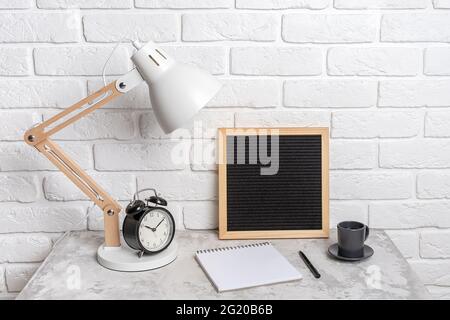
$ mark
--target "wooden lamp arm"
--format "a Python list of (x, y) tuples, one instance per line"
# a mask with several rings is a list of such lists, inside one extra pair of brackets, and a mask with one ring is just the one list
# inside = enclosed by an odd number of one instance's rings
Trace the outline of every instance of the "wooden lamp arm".
[[(23, 139), (30, 145), (35, 147), (38, 151), (42, 153), (60, 170), (85, 194), (103, 210), (104, 215), (105, 237), (105, 245), (111, 247), (120, 246), (119, 223), (119, 214), (121, 210), (121, 206), (89, 176), (85, 173), (81, 167), (77, 164), (56, 144), (50, 138), (52, 135), (90, 113), (101, 107), (123, 93), (117, 89), (115, 81), (89, 96), (76, 103), (75, 104), (26, 132)], [(75, 112), (79, 112), (74, 115), (70, 115)], [(65, 117), (69, 117), (68, 119), (64, 120)]]
[(84, 171), (77, 163), (75, 163), (58, 145), (48, 138), (35, 145), (35, 148), (43, 154), (81, 190), (85, 194), (97, 205), (101, 208), (104, 214), (104, 226), (105, 246), (114, 247), (120, 246), (119, 223), (119, 214), (121, 210), (120, 204), (115, 200), (88, 175)]
[[(46, 139), (69, 125), (106, 104), (118, 96), (123, 94), (116, 89), (116, 81), (106, 86), (76, 103), (59, 113), (29, 130), (25, 134), (25, 141), (31, 145), (35, 145)], [(70, 116), (73, 113), (78, 112), (79, 113)], [(64, 120), (68, 115), (70, 118)], [(100, 98), (100, 100), (96, 101), (95, 100)], [(60, 121), (60, 123), (56, 122)]]

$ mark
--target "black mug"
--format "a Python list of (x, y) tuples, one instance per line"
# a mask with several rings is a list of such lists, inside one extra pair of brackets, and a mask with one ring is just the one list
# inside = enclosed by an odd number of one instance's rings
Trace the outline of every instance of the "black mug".
[(355, 221), (344, 221), (337, 224), (338, 242), (338, 255), (348, 258), (359, 258), (364, 256), (364, 241), (368, 238), (369, 232), (369, 227), (362, 223)]

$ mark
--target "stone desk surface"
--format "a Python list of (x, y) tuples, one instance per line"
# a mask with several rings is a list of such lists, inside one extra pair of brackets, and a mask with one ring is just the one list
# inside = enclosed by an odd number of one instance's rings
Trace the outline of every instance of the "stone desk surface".
[[(428, 292), (386, 234), (380, 230), (373, 230), (367, 242), (376, 251), (372, 257), (364, 261), (353, 263), (338, 261), (328, 256), (327, 251), (328, 246), (335, 242), (336, 234), (332, 231), (329, 239), (294, 239), (269, 241), (304, 275), (302, 280), (221, 293), (217, 293), (194, 258), (195, 250), (259, 242), (262, 240), (218, 240), (217, 231), (178, 231), (176, 236), (179, 247), (178, 258), (172, 263), (162, 268), (151, 271), (126, 273), (105, 269), (96, 262), (96, 250), (103, 240), (102, 232), (73, 232), (60, 241), (17, 298), (22, 299), (258, 299), (429, 299)], [(299, 250), (303, 250), (322, 275), (321, 279), (315, 279), (297, 254)]]

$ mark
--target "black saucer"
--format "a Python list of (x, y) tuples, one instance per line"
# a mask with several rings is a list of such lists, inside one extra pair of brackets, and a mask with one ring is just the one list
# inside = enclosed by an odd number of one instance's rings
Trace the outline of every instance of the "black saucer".
[(335, 243), (328, 248), (328, 253), (335, 258), (340, 260), (351, 261), (358, 261), (366, 259), (370, 257), (374, 254), (374, 250), (370, 247), (368, 245), (364, 245), (364, 253), (362, 257), (352, 258), (342, 256), (338, 254), (338, 245), (339, 244)]

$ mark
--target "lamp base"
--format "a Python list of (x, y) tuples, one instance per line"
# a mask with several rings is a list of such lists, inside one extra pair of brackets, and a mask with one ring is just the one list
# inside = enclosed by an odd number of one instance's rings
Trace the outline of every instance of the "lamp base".
[(172, 243), (168, 248), (161, 252), (153, 255), (144, 254), (140, 259), (136, 251), (123, 244), (119, 247), (107, 247), (103, 244), (98, 248), (97, 257), (99, 264), (108, 269), (119, 271), (132, 272), (150, 270), (162, 267), (174, 261), (177, 256), (177, 245), (173, 240)]

